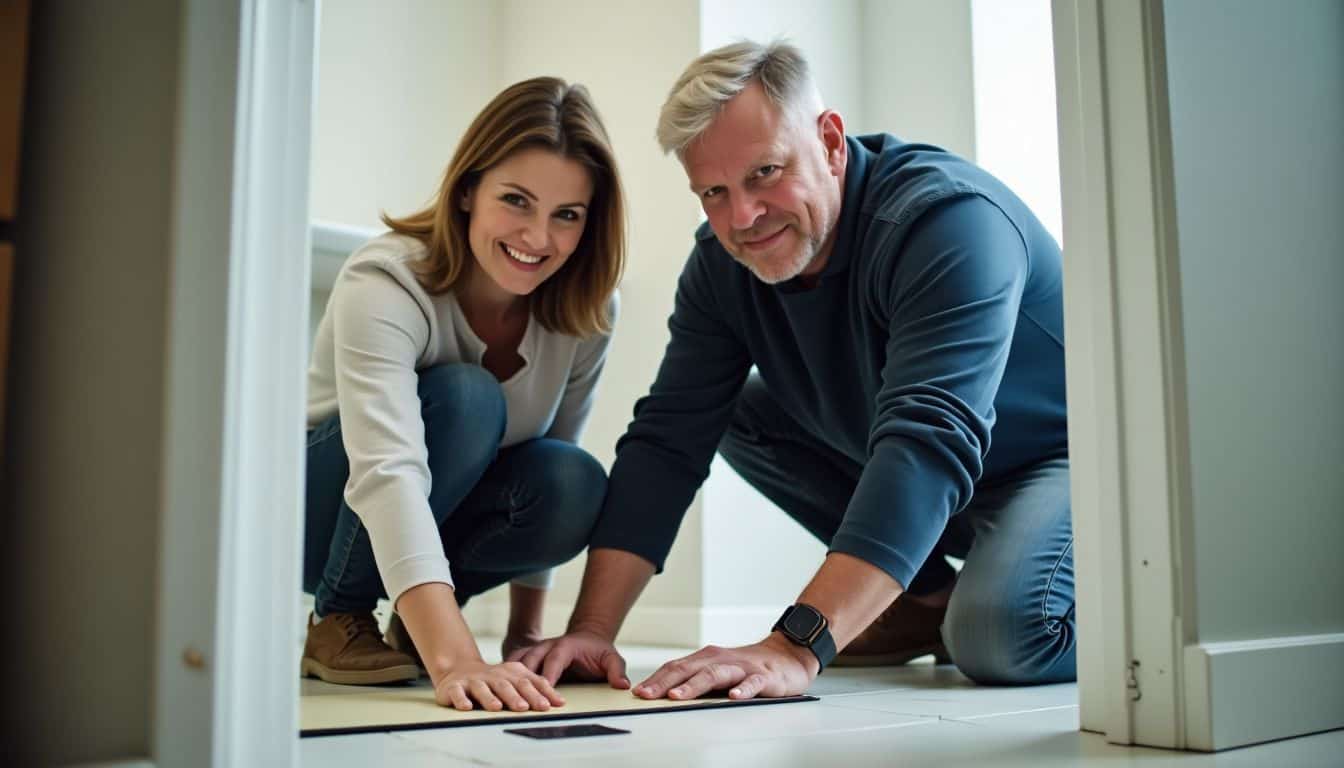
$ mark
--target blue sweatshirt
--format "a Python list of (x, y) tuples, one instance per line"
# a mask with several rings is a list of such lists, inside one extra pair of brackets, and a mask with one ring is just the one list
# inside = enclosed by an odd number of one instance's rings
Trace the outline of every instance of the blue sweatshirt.
[(805, 429), (864, 468), (829, 550), (854, 555), (881, 568), (905, 587), (933, 549), (951, 516), (965, 508), (978, 484), (990, 483), (1041, 461), (1067, 455), (1060, 248), (1027, 207), (1006, 186), (975, 165), (933, 146), (903, 143), (890, 134), (848, 138), (848, 164), (833, 250), (816, 286), (807, 289), (794, 279), (774, 286), (761, 282), (730, 256), (704, 224), (677, 286), (668, 347), (650, 393), (636, 403), (633, 422), (618, 443), (605, 503), (590, 546), (623, 549), (647, 559), (660, 571), (686, 509), (703, 480), (750, 368), (755, 364), (770, 394)]

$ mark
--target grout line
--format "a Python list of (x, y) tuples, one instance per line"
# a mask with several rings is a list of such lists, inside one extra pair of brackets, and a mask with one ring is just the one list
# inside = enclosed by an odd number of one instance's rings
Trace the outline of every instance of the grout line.
[(460, 754), (412, 739), (407, 737), (406, 732), (394, 731), (381, 734), (391, 737), (401, 744), (408, 745), (417, 750), (437, 756), (444, 756), (474, 766), (491, 766), (496, 764), (484, 759)]
[(892, 709), (880, 709), (842, 704), (833, 704), (834, 707), (853, 711), (874, 712), (914, 717), (929, 718), (935, 718), (940, 721), (953, 722), (970, 725), (976, 725), (972, 721), (1012, 715), (1016, 715), (1072, 709), (1077, 709), (1079, 705), (1060, 705), (975, 715), (949, 716), (932, 714), (925, 712), (896, 710)]
[(1012, 715), (1028, 714), (1042, 712), (1056, 711), (1068, 709), (1078, 709), (1078, 705), (1060, 705), (1054, 706), (1004, 712), (976, 715), (961, 716), (957, 718), (948, 718), (963, 721), (981, 720)]

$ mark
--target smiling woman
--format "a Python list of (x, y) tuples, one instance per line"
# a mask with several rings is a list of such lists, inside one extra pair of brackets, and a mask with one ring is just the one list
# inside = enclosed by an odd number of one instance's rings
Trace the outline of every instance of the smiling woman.
[[(373, 684), (415, 679), (424, 667), (433, 681), (437, 702), (460, 709), (545, 710), (564, 703), (546, 680), (517, 664), (485, 664), (458, 607), (489, 588), (511, 581), (512, 615), (503, 651), (540, 639), (542, 598), (553, 568), (585, 549), (606, 488), (602, 465), (576, 445), (588, 416), (617, 310), (616, 288), (624, 262), (622, 191), (605, 131), (584, 87), (546, 76), (517, 83), (501, 92), (468, 127), (431, 205), (404, 218), (382, 216), (391, 231), (364, 244), (342, 266), (318, 330), (309, 371), (308, 444), (304, 588), (315, 596), (302, 663), (303, 674), (342, 684)], [(376, 600), (390, 597), (397, 612), (384, 639), (372, 614)]]

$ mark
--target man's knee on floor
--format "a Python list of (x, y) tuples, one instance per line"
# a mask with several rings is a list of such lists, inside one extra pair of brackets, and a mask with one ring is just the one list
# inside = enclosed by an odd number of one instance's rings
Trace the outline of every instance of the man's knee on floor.
[(1005, 601), (960, 599), (955, 592), (941, 631), (949, 655), (960, 671), (976, 683), (987, 685), (1030, 685), (1059, 682), (1073, 679), (1072, 632), (1052, 631), (1039, 615)]

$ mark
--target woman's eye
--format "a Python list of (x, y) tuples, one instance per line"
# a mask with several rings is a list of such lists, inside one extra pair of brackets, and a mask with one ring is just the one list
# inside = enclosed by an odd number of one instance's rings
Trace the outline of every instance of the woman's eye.
[(527, 201), (522, 195), (515, 193), (505, 193), (500, 199), (509, 204), (518, 207), (526, 207)]
[(564, 209), (556, 213), (557, 217), (567, 222), (574, 222), (580, 220), (580, 215), (575, 211), (571, 209)]
[(720, 191), (720, 187), (713, 187), (703, 191), (700, 196), (704, 199), (709, 199), (714, 197), (718, 195)]

